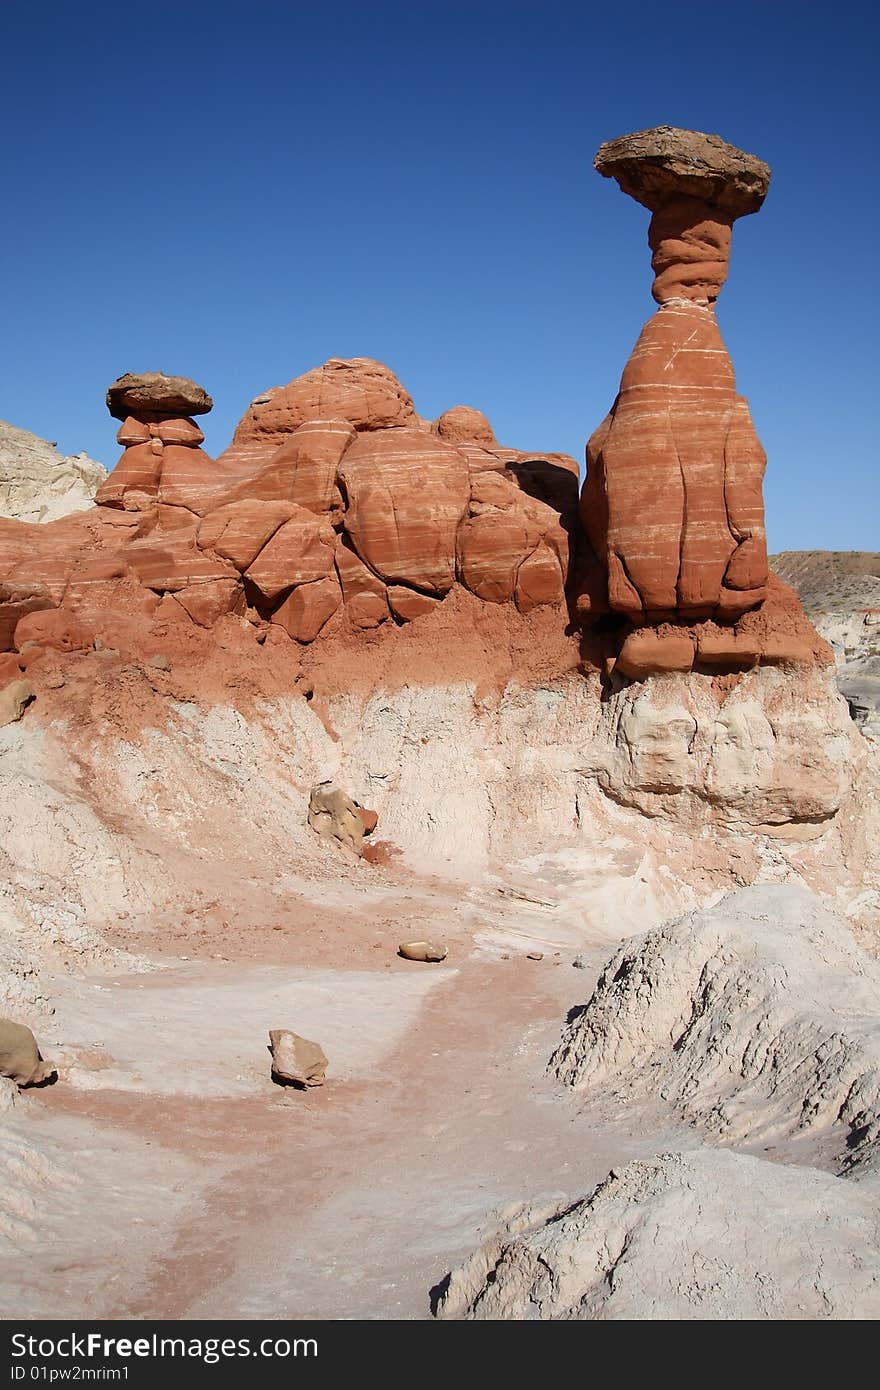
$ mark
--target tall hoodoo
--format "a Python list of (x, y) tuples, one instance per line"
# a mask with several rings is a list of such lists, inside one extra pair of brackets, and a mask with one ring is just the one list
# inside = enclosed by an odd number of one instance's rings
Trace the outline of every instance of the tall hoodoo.
[[(648, 236), (654, 272), (653, 296), (660, 307), (643, 330), (625, 368), (614, 407), (589, 440), (581, 513), (589, 539), (607, 574), (607, 605), (640, 629), (668, 623), (693, 624), (709, 619), (730, 624), (767, 598), (768, 573), (761, 487), (766, 457), (753, 425), (746, 400), (737, 394), (733, 367), (716, 323), (714, 304), (727, 276), (733, 221), (760, 208), (769, 186), (769, 166), (712, 135), (661, 127), (619, 138), (600, 147), (594, 166), (652, 213)], [(644, 649), (658, 669), (682, 668), (700, 656), (681, 634), (641, 630), (626, 640), (622, 670), (626, 674), (627, 656)]]

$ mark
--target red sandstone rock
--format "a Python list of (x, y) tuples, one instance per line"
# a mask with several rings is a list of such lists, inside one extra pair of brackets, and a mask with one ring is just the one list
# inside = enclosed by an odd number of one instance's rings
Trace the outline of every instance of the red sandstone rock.
[(196, 534), (200, 519), (199, 515), (184, 507), (164, 505), (160, 503), (157, 508), (156, 514), (157, 530), (161, 532), (174, 531), (185, 531), (194, 536)]
[(372, 359), (359, 358), (350, 360), (333, 359), (282, 387), (273, 388), (254, 399), (236, 430), (232, 443), (221, 459), (222, 463), (244, 462), (252, 466), (265, 462), (292, 433), (308, 421), (320, 419), (343, 419), (357, 430), (372, 430), (411, 424), (415, 420), (412, 400), (388, 368)]
[(148, 422), (127, 417), (116, 438), (126, 446), (123, 455), (96, 495), (98, 505), (148, 511), (158, 499), (164, 504), (185, 506), (195, 511), (201, 510), (200, 502), (221, 482), (221, 476), (207, 454), (198, 447), (205, 437), (192, 420), (179, 418)]
[(341, 538), (336, 545), (335, 562), (342, 588), (347, 615), (354, 626), (366, 629), (375, 628), (390, 617), (386, 586), (359, 558), (345, 539)]
[(295, 585), (305, 584), (324, 578), (333, 566), (335, 537), (329, 521), (294, 505), (291, 518), (278, 529), (246, 571), (246, 577), (265, 599), (270, 602)]
[(625, 640), (614, 667), (617, 673), (635, 679), (640, 679), (655, 673), (687, 671), (693, 667), (695, 652), (694, 642), (687, 633), (659, 631), (653, 628), (643, 628), (631, 633)]
[(388, 619), (390, 615), (387, 600), (383, 601), (376, 594), (362, 593), (355, 596), (346, 608), (347, 615), (354, 626), (366, 630), (375, 628)]
[(580, 488), (580, 472), (577, 462), (570, 456), (558, 453), (549, 453), (543, 456), (519, 453), (507, 465), (508, 471), (522, 491), (536, 500), (544, 503), (556, 513), (563, 530), (570, 538), (578, 530), (578, 495)]
[(140, 534), (143, 523), (143, 518), (121, 511), (102, 508), (95, 513), (95, 519), (101, 529), (109, 534), (115, 531), (135, 533)]
[(46, 594), (48, 601), (39, 606), (55, 606), (61, 602), (70, 573), (80, 553), (90, 551), (94, 545), (91, 518), (95, 512), (80, 512), (56, 519), (53, 523), (36, 524), (0, 518), (0, 583), (22, 594)]
[(177, 591), (173, 597), (194, 622), (203, 627), (212, 627), (221, 616), (243, 608), (243, 586), (237, 578), (223, 577), (189, 585)]
[(210, 512), (201, 522), (198, 528), (197, 539), (198, 546), (228, 560), (242, 573), (253, 563), (263, 548), (280, 527), (295, 514), (295, 509), (289, 503), (278, 501), (242, 500), (222, 505)]
[(516, 450), (496, 448), (489, 449), (481, 445), (468, 441), (460, 441), (455, 446), (467, 461), (469, 470), (472, 475), (490, 471), (504, 473), (510, 465), (515, 463), (519, 457)]
[[(234, 613), (257, 625), (257, 641), (291, 656), (284, 632), (301, 644), (314, 641), (341, 608), (345, 619), (329, 629), (340, 635), (437, 611), (456, 579), (486, 603), (516, 605), (522, 615), (545, 606), (563, 608), (571, 568), (573, 607), (585, 624), (610, 610), (637, 621), (616, 662), (619, 674), (636, 680), (655, 671), (736, 669), (758, 660), (827, 662), (831, 655), (805, 618), (795, 595), (766, 572), (761, 491), (764, 458), (709, 305), (723, 279), (731, 213), (676, 192), (665, 170), (665, 190), (650, 230), (660, 309), (647, 326), (625, 370), (616, 407), (590, 441), (581, 530), (576, 509), (577, 465), (564, 455), (538, 456), (500, 447), (481, 412), (457, 406), (432, 424), (416, 416), (402, 386), (379, 364), (332, 362), (269, 397), (276, 405), (242, 425), (247, 448), (216, 463), (201, 450), (202, 433), (177, 399), (124, 409), (118, 437), (126, 452), (94, 511), (42, 526), (0, 521), (0, 650), (11, 647), (17, 630), (59, 635), (53, 646), (20, 636), (24, 651), (2, 662), (3, 679), (19, 679), (26, 663), (73, 649), (72, 625), (96, 629), (105, 647), (137, 648), (136, 631), (162, 633), (169, 622), (186, 626), (175, 640), (196, 641), (192, 625), (210, 627)], [(613, 662), (618, 639), (608, 623), (589, 648), (597, 661)], [(224, 635), (246, 626), (226, 621)]]
[(664, 306), (645, 327), (624, 373), (615, 409), (589, 441), (582, 518), (595, 551), (608, 567), (610, 607), (631, 616), (675, 611), (704, 616), (719, 608), (728, 613), (743, 612), (765, 597), (766, 553), (761, 489), (765, 460), (744, 400), (736, 395), (733, 371), (711, 309), (680, 303)]
[(171, 533), (155, 540), (149, 539), (133, 542), (126, 551), (126, 558), (129, 566), (143, 586), (159, 593), (182, 590), (196, 583), (201, 583), (216, 579), (236, 578), (230, 566), (202, 552), (191, 540), (178, 537), (177, 533)]
[(165, 505), (185, 507), (198, 514), (203, 514), (219, 494), (226, 481), (208, 454), (200, 448), (181, 444), (163, 445), (160, 460), (159, 501)]
[[(522, 611), (561, 599), (568, 562), (568, 540), (556, 512), (545, 504), (523, 493), (512, 479), (497, 473), (483, 473), (472, 477), (469, 515), (458, 532), (458, 555), (459, 573), (463, 583), (483, 601), (499, 603), (513, 600), (522, 566), (528, 562), (519, 590)], [(541, 541), (552, 552), (555, 563), (551, 567), (543, 556), (530, 559)]]
[(356, 437), (355, 429), (344, 419), (317, 419), (307, 421), (292, 433), (256, 472), (253, 477), (240, 484), (238, 490), (249, 497), (290, 501), (319, 514), (330, 513), (335, 521), (342, 516), (342, 499), (336, 482), (339, 465), (344, 454)]
[(813, 664), (834, 665), (834, 657), (830, 647), (818, 634), (804, 612), (797, 593), (772, 572), (768, 576), (767, 598), (760, 606), (746, 613), (736, 621), (736, 633), (755, 645), (763, 658), (764, 650), (772, 650), (776, 639), (794, 639), (799, 645), (797, 649), (802, 657), (809, 650)]
[(122, 506), (127, 492), (144, 494), (151, 499), (157, 498), (162, 468), (161, 452), (154, 451), (149, 441), (128, 446), (119, 462), (96, 493), (95, 502), (101, 506)]
[[(200, 446), (205, 436), (189, 415), (204, 413), (212, 408), (212, 400), (203, 389), (189, 379), (156, 373), (128, 374), (112, 384), (107, 393), (107, 405), (112, 415), (123, 421), (116, 438), (124, 447), (123, 456), (96, 495), (97, 505), (146, 512), (155, 508), (157, 498), (162, 507), (179, 507), (201, 514), (207, 499), (226, 478)], [(172, 525), (180, 525), (180, 518), (172, 518)]]
[(82, 562), (74, 572), (70, 579), (64, 595), (67, 605), (78, 614), (92, 607), (92, 598), (96, 590), (124, 579), (129, 573), (129, 564), (122, 554), (118, 552), (112, 555)]
[(474, 476), (468, 517), (458, 531), (459, 571), (463, 584), (484, 601), (498, 603), (510, 601), (514, 595), (518, 567), (539, 542), (542, 531), (520, 503), (520, 495), (512, 481), (496, 473), (485, 473)]
[[(127, 416), (117, 432), (116, 439), (123, 447), (136, 446), (143, 443), (153, 445), (156, 440), (164, 444), (175, 443), (196, 447), (204, 442), (204, 434), (191, 418), (173, 417), (156, 421), (145, 421), (132, 416)], [(160, 453), (158, 449), (154, 448), (153, 452)]]
[(27, 661), (21, 659), (18, 653), (2, 653), (0, 657), (0, 691), (8, 684), (20, 680), (26, 671), (27, 667)]
[(126, 416), (116, 434), (116, 440), (123, 448), (132, 447), (145, 443), (149, 445), (151, 437), (149, 424), (132, 416)]
[(811, 665), (815, 661), (810, 643), (785, 634), (768, 634), (761, 644), (761, 661), (772, 664), (795, 665)]
[(767, 563), (761, 487), (766, 460), (744, 400), (737, 395), (732, 367), (711, 307), (726, 277), (732, 219), (760, 207), (770, 177), (767, 167), (713, 137), (663, 128), (603, 145), (596, 168), (617, 178), (622, 188), (654, 211), (649, 237), (656, 275), (654, 294), (662, 306), (645, 327), (625, 368), (616, 404), (590, 440), (580, 514), (593, 550), (607, 572), (609, 608), (640, 621), (673, 617), (697, 622), (717, 614), (730, 620), (759, 606), (767, 595)]
[(432, 431), (451, 444), (474, 443), (489, 449), (497, 446), (497, 439), (487, 418), (481, 411), (465, 406), (456, 406), (443, 413), (431, 426)]
[(411, 621), (435, 609), (440, 600), (401, 585), (389, 585), (388, 590), (388, 602), (395, 617), (404, 622)]
[(152, 440), (158, 439), (165, 445), (175, 444), (197, 449), (204, 441), (204, 434), (194, 421), (185, 417), (174, 417), (150, 423), (148, 427)]
[(400, 581), (439, 595), (450, 590), (455, 578), (456, 532), (469, 501), (469, 477), (466, 459), (455, 449), (436, 436), (399, 427), (362, 433), (341, 460), (340, 478), (347, 500), (345, 527), (359, 555), (387, 582)]
[(698, 631), (696, 657), (698, 664), (728, 669), (743, 665), (755, 665), (760, 659), (760, 651), (761, 643), (732, 629), (722, 630)]
[(563, 577), (558, 557), (548, 545), (541, 543), (521, 564), (517, 573), (515, 596), (517, 608), (523, 613), (527, 613), (538, 607), (563, 603), (565, 596)]
[(297, 586), (274, 612), (270, 621), (285, 628), (289, 635), (299, 642), (308, 643), (314, 640), (328, 621), (339, 608), (342, 601), (341, 589), (335, 571), (321, 579)]
[(715, 302), (727, 277), (731, 242), (732, 218), (707, 204), (689, 197), (672, 198), (656, 212), (651, 221), (648, 238), (655, 276), (651, 295), (660, 304), (676, 299), (689, 299), (702, 303)]
[(14, 641), (14, 635), (21, 620), (30, 613), (53, 607), (52, 601), (45, 586), (0, 582), (0, 651), (8, 651), (12, 649)]
[(22, 652), (31, 647), (67, 652), (87, 649), (94, 645), (94, 634), (88, 626), (69, 611), (63, 608), (31, 612), (21, 619), (16, 626), (13, 640), (18, 651)]
[(181, 623), (189, 622), (190, 618), (187, 612), (171, 593), (166, 593), (159, 602), (153, 614), (154, 621), (159, 624), (164, 624), (168, 622)]

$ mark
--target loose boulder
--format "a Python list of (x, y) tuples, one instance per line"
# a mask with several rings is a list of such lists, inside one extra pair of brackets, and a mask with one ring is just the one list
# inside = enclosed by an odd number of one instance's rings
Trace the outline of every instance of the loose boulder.
[(417, 941), (399, 944), (398, 953), (402, 958), (412, 961), (431, 963), (437, 963), (443, 961), (448, 953), (448, 948), (443, 944), (438, 944), (425, 941)]
[(36, 696), (36, 692), (28, 680), (22, 678), (12, 680), (0, 690), (0, 727), (16, 722), (20, 719), (26, 707)]
[(359, 856), (364, 852), (363, 838), (374, 829), (378, 819), (375, 813), (364, 808), (341, 790), (327, 784), (316, 787), (311, 793), (308, 811), (308, 825), (323, 838), (332, 838)]
[(0, 1076), (8, 1078), (21, 1087), (37, 1085), (57, 1074), (55, 1066), (43, 1060), (33, 1033), (27, 1026), (5, 1019), (0, 1019)]
[(140, 420), (143, 416), (182, 417), (207, 413), (213, 408), (213, 401), (204, 389), (188, 378), (157, 372), (127, 373), (114, 381), (108, 389), (106, 400), (110, 415), (125, 422), (130, 415)]
[(328, 1060), (320, 1045), (286, 1029), (269, 1030), (270, 1049), (272, 1056), (271, 1068), (273, 1079), (305, 1088), (319, 1086), (324, 1084)]

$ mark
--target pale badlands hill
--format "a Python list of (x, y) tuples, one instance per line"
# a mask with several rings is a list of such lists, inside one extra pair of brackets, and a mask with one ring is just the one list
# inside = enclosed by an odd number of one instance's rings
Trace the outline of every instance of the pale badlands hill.
[(62, 455), (55, 444), (19, 427), (0, 420), (0, 516), (28, 522), (47, 522), (90, 507), (97, 490), (107, 477), (106, 469), (83, 453), (71, 456)]
[(781, 552), (769, 558), (773, 570), (797, 591), (807, 611), (813, 616), (831, 610), (835, 611), (880, 608), (880, 553), (875, 552), (814, 550)]

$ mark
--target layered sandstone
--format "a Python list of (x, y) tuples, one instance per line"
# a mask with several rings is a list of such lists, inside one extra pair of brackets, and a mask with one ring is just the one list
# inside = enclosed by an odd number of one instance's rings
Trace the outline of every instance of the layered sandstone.
[(263, 642), (268, 633), (306, 645), (327, 631), (363, 632), (387, 623), (397, 627), (427, 616), (457, 587), (468, 588), (485, 603), (509, 604), (524, 614), (546, 607), (556, 610), (561, 631), (567, 622), (566, 589), (576, 544), (575, 461), (556, 454), (539, 458), (499, 446), (486, 416), (470, 407), (454, 407), (432, 423), (418, 418), (407, 393), (386, 366), (365, 359), (333, 360), (251, 406), (226, 454), (213, 461), (203, 449), (204, 436), (193, 416), (211, 409), (211, 399), (198, 383), (157, 373), (127, 374), (109, 387), (107, 406), (119, 420), (120, 461), (98, 491), (95, 508), (78, 522), (42, 531), (11, 525), (0, 531), (0, 650), (13, 653), (16, 624), (30, 611), (61, 609), (64, 622), (83, 622), (100, 638), (122, 611), (147, 634), (151, 625), (171, 620), (210, 627), (227, 614), (238, 618)]
[[(615, 405), (589, 441), (581, 510), (583, 525), (604, 572), (604, 584), (585, 595), (579, 609), (589, 622), (607, 609), (627, 620), (634, 631), (624, 638), (617, 669), (629, 678), (654, 671), (687, 670), (693, 665), (728, 666), (763, 660), (809, 661), (829, 658), (814, 642), (808, 628), (791, 623), (789, 595), (769, 589), (762, 492), (766, 457), (755, 430), (746, 400), (737, 393), (734, 371), (716, 321), (714, 304), (727, 277), (733, 220), (759, 210), (770, 182), (767, 165), (713, 136), (663, 127), (614, 140), (600, 148), (595, 167), (653, 213), (648, 236), (655, 276), (652, 294), (660, 307), (643, 330), (625, 368)], [(738, 620), (760, 611), (761, 631)]]
[(739, 673), (759, 665), (827, 665), (832, 655), (805, 617), (795, 594), (768, 572), (762, 494), (765, 457), (715, 319), (714, 304), (727, 275), (732, 221), (759, 209), (770, 183), (768, 166), (715, 137), (664, 127), (612, 141), (598, 152), (596, 167), (652, 212), (649, 234), (658, 310), (644, 329), (625, 368), (615, 405), (588, 443), (586, 478), (578, 505), (578, 466), (563, 454), (532, 455), (501, 446), (487, 417), (473, 407), (453, 406), (431, 423), (417, 414), (411, 397), (388, 367), (367, 358), (333, 359), (251, 402), (226, 452), (212, 460), (195, 417), (212, 409), (211, 396), (190, 379), (153, 372), (120, 376), (106, 395), (124, 453), (82, 520), (42, 532), (0, 528), (0, 650), (13, 652), (16, 623), (29, 612), (58, 607), (101, 639), (111, 612), (121, 610), (144, 628), (170, 621), (210, 628), (228, 615), (248, 625), (259, 645), (289, 639), (298, 644), (436, 620), (439, 609), (458, 589), (526, 616), (549, 610), (561, 635), (586, 629), (580, 659), (618, 685), (656, 675)]
[[(667, 414), (682, 434), (672, 453), (694, 459), (695, 484), (686, 497), (677, 461), (662, 513), (656, 495), (659, 460), (640, 446), (644, 377), (662, 366), (662, 355), (646, 349), (630, 363), (617, 413), (591, 445), (591, 466), (577, 518), (577, 465), (564, 454), (531, 455), (499, 445), (485, 415), (469, 407), (454, 407), (431, 424), (418, 418), (404, 389), (385, 366), (364, 359), (331, 362), (266, 398), (267, 412), (249, 410), (228, 453), (213, 461), (203, 449), (203, 433), (186, 409), (202, 413), (212, 404), (205, 390), (188, 379), (151, 373), (121, 377), (107, 393), (124, 453), (88, 513), (48, 527), (0, 526), (0, 649), (13, 653), (16, 624), (31, 610), (62, 608), (65, 622), (82, 622), (99, 637), (121, 612), (144, 628), (170, 620), (210, 627), (227, 614), (247, 623), (261, 643), (270, 629), (302, 645), (331, 634), (399, 626), (429, 617), (457, 588), (469, 591), (485, 604), (508, 605), (523, 615), (549, 609), (563, 634), (573, 605), (585, 624), (610, 611), (630, 619), (630, 627), (610, 626), (587, 643), (584, 656), (629, 680), (664, 672), (744, 670), (758, 664), (822, 663), (830, 658), (791, 590), (761, 569), (760, 493), (731, 466), (748, 453), (747, 411), (736, 403), (725, 446), (729, 464), (723, 482), (743, 536), (735, 546), (714, 512), (711, 479), (699, 460), (721, 436), (691, 392), (674, 393)], [(678, 302), (661, 325), (664, 350), (700, 361), (700, 353), (674, 348), (673, 318), (703, 310)], [(715, 394), (731, 391), (729, 362), (717, 353)], [(307, 412), (326, 403), (336, 414), (311, 419)], [(699, 320), (701, 331), (718, 333), (708, 320)]]
[(768, 166), (715, 137), (663, 127), (614, 140), (600, 149), (595, 167), (652, 212), (649, 236), (659, 309), (644, 329), (625, 369), (615, 405), (587, 444), (587, 474), (578, 505), (578, 466), (564, 454), (530, 455), (501, 445), (483, 412), (459, 404), (428, 422), (389, 368), (368, 358), (334, 359), (252, 400), (226, 452), (212, 460), (195, 417), (212, 409), (211, 396), (190, 379), (153, 372), (120, 376), (106, 393), (124, 453), (81, 522), (35, 536), (21, 529), (0, 529), (0, 650), (11, 651), (16, 622), (29, 611), (59, 607), (100, 634), (112, 609), (144, 624), (171, 621), (210, 627), (228, 615), (249, 625), (259, 643), (289, 639), (304, 645), (338, 635), (431, 621), (456, 590), (467, 590), (483, 604), (508, 606), (524, 616), (549, 609), (564, 634), (574, 618), (586, 632), (580, 657), (619, 683), (658, 674), (742, 672), (757, 665), (826, 665), (832, 656), (804, 616), (794, 592), (768, 573), (762, 495), (765, 458), (715, 320), (714, 304), (727, 273), (732, 222), (759, 209), (770, 183)]
[(358, 430), (393, 428), (416, 423), (415, 409), (411, 398), (387, 367), (369, 358), (346, 360), (333, 358), (283, 387), (271, 388), (253, 400), (237, 428), (230, 446), (221, 457), (221, 463), (245, 462), (249, 465), (268, 460), (287, 437), (308, 421), (342, 418)]

